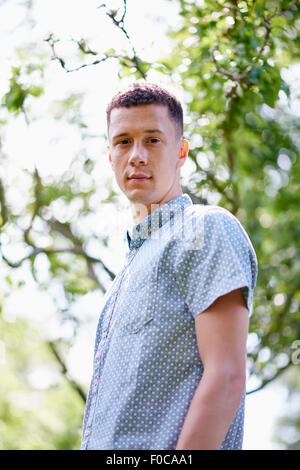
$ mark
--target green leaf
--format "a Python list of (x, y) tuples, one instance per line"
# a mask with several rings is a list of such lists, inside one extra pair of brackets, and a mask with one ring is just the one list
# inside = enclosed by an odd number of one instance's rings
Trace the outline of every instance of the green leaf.
[(113, 55), (117, 52), (116, 51), (114, 48), (112, 48), (108, 49), (107, 51), (105, 51), (104, 55), (109, 56)]
[(32, 86), (28, 88), (27, 92), (31, 95), (37, 97), (41, 96), (44, 92), (44, 88), (40, 86)]

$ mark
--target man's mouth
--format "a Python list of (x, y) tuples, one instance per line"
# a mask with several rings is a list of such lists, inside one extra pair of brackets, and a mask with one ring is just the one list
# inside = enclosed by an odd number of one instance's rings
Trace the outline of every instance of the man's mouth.
[(142, 175), (134, 175), (128, 178), (131, 181), (136, 181), (141, 182), (146, 181), (152, 178), (150, 177), (149, 177)]

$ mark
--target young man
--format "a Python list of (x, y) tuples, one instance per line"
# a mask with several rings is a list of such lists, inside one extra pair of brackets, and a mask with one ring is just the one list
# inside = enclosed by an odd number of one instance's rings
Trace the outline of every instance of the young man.
[(124, 267), (119, 272), (106, 295), (105, 304), (100, 316), (95, 343), (94, 370), (86, 406), (81, 449), (241, 449), (243, 437), (246, 346), (249, 313), (252, 309), (253, 292), (257, 276), (257, 260), (251, 241), (238, 220), (226, 209), (216, 206), (194, 205), (188, 195), (182, 193), (180, 182), (180, 169), (187, 158), (188, 144), (183, 137), (183, 115), (181, 105), (173, 95), (156, 85), (136, 84), (128, 90), (115, 96), (107, 108), (109, 159), (118, 185), (129, 200), (135, 227), (127, 236), (129, 250)]

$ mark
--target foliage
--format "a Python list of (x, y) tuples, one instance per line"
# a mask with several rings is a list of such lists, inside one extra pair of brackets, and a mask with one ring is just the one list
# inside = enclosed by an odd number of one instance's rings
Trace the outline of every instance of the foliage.
[(2, 352), (0, 365), (1, 375), (0, 428), (0, 448), (10, 450), (77, 449), (80, 443), (80, 433), (82, 421), (82, 402), (77, 394), (62, 376), (56, 361), (40, 334), (35, 330), (23, 319), (19, 319), (14, 322), (9, 322), (0, 315), (1, 337)]
[[(27, 87), (24, 87), (20, 80), (21, 71), (21, 67), (12, 67), (12, 76), (10, 79), (10, 88), (8, 92), (4, 95), (3, 102), (4, 106), (11, 112), (18, 112), (23, 109), (24, 104), (26, 97), (30, 96), (38, 97), (42, 95), (44, 91), (41, 86), (32, 85)], [(26, 68), (26, 73), (29, 74), (36, 68), (29, 64)]]
[(186, 124), (186, 132), (192, 143), (201, 136), (200, 144), (191, 148), (190, 157), (194, 163), (194, 171), (189, 182), (195, 193), (209, 196), (210, 201), (217, 200), (219, 205), (226, 207), (240, 219), (250, 236), (258, 257), (259, 272), (254, 304), (254, 313), (251, 319), (250, 328), (254, 345), (249, 352), (249, 373), (265, 384), (291, 363), (291, 343), (300, 337), (299, 319), (300, 277), (299, 251), (300, 247), (300, 221), (298, 208), (300, 204), (299, 120), (290, 111), (291, 105), (296, 96), (290, 96), (290, 85), (285, 78), (285, 67), (299, 60), (299, 21), (300, 9), (296, 2), (257, 2), (201, 1), (191, 2), (181, 1), (182, 24), (178, 30), (171, 32), (174, 43), (173, 54), (162, 62), (181, 78), (179, 82), (186, 91), (188, 113), (192, 118), (190, 124)]
[(282, 382), (287, 388), (288, 392), (286, 402), (281, 414), (277, 419), (276, 427), (273, 436), (273, 440), (285, 450), (300, 450), (300, 439), (299, 435), (300, 423), (300, 409), (299, 405), (300, 391), (300, 384), (299, 373), (296, 368), (287, 371), (282, 378)]

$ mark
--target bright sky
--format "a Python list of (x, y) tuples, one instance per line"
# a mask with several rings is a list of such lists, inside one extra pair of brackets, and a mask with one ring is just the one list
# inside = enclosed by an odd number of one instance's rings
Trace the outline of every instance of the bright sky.
[[(89, 154), (100, 159), (95, 171), (100, 180), (95, 207), (106, 191), (101, 182), (112, 174), (107, 158), (104, 140), (100, 135), (105, 133), (105, 107), (107, 102), (120, 86), (115, 62), (111, 61), (70, 74), (62, 70), (57, 62), (53, 61), (47, 69), (45, 79), (46, 93), (41, 99), (33, 100), (29, 114), (30, 126), (26, 124), (23, 116), (13, 120), (5, 129), (3, 149), (9, 158), (10, 167), (0, 166), (0, 175), (10, 181), (12, 190), (9, 195), (15, 206), (21, 208), (24, 203), (24, 193), (13, 190), (21, 182), (25, 192), (31, 180), (26, 181), (22, 168), (32, 170), (35, 164), (43, 177), (59, 175), (66, 170), (74, 157), (84, 147)], [(116, 49), (127, 48), (128, 44), (118, 30), (112, 26), (103, 9), (96, 9), (102, 2), (93, 0), (88, 2), (69, 0), (46, 0), (36, 3), (33, 12), (35, 26), (30, 30), (23, 22), (25, 11), (18, 0), (9, 0), (1, 5), (0, 56), (1, 69), (0, 84), (0, 97), (7, 91), (11, 65), (16, 65), (15, 47), (33, 42), (32, 60), (35, 61), (35, 46), (47, 55), (49, 51), (48, 45), (43, 41), (51, 31), (64, 42), (62, 51), (65, 57), (70, 52), (70, 67), (74, 66), (71, 59), (74, 49), (70, 39), (91, 38), (90, 48), (105, 52), (112, 47)], [(128, 0), (128, 13), (126, 19), (126, 26), (138, 53), (146, 60), (153, 60), (167, 54), (171, 47), (165, 33), (169, 24), (174, 26), (178, 20), (177, 3), (164, 0), (152, 0), (148, 3), (137, 0)], [(7, 321), (14, 321), (17, 316), (24, 315), (50, 337), (56, 337), (58, 332), (66, 338), (72, 333), (67, 323), (63, 330), (54, 312), (60, 307), (58, 286), (52, 285), (48, 293), (37, 291), (34, 283), (29, 278), (26, 287), (6, 302), (3, 313)], [(247, 397), (246, 408), (244, 449), (275, 449), (271, 436), (274, 420), (280, 411), (285, 398), (284, 390), (278, 386), (270, 386), (264, 390)], [(68, 365), (73, 376), (88, 385), (92, 370), (92, 360), (95, 332), (102, 301), (101, 293), (90, 293), (82, 298), (76, 305), (73, 313), (81, 317), (84, 325), (70, 354)], [(71, 93), (85, 93), (82, 111), (90, 133), (100, 137), (83, 142), (75, 126), (66, 125), (51, 118), (51, 102), (65, 98)], [(93, 254), (102, 258), (116, 272), (122, 265), (127, 247), (123, 237), (128, 219), (128, 212), (120, 222), (120, 213), (115, 212), (114, 225), (109, 226), (109, 232), (114, 234), (109, 251), (102, 250), (96, 242), (89, 247)], [(169, 78), (153, 73), (149, 79), (167, 86), (182, 99), (182, 91)], [(99, 234), (108, 229), (103, 221), (107, 220), (106, 208), (100, 208), (101, 216), (96, 223)], [(44, 381), (45, 387), (50, 379), (44, 371), (32, 376), (33, 385)], [(38, 268), (41, 278), (47, 279), (47, 260), (40, 257)], [(17, 260), (22, 253), (22, 247), (15, 246), (7, 255)], [(95, 229), (95, 219), (86, 220), (84, 230)], [(17, 279), (27, 275), (25, 268), (14, 275)], [(121, 5), (122, 1), (108, 1), (110, 8)], [(188, 177), (191, 167), (187, 164), (182, 175)], [(126, 201), (120, 198), (120, 204), (127, 208)], [(52, 294), (59, 300), (57, 305), (53, 302)], [(119, 192), (113, 180), (113, 187)], [(124, 230), (120, 231), (120, 223)]]

